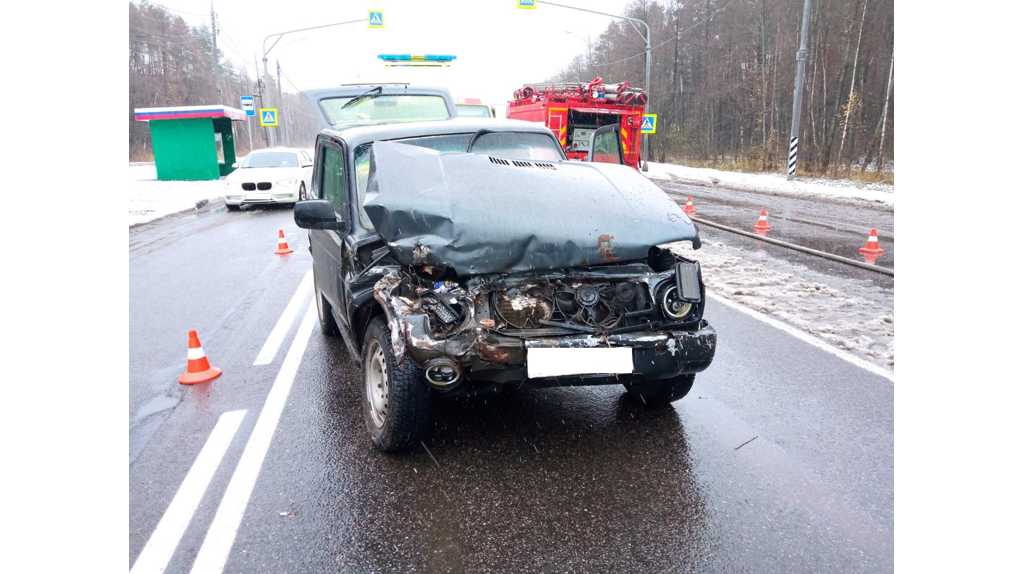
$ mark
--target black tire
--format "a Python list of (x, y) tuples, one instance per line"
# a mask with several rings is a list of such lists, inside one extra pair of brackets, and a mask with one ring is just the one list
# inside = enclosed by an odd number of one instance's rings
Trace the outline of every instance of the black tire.
[[(362, 353), (361, 385), (362, 407), (368, 431), (374, 447), (387, 453), (407, 449), (419, 443), (428, 431), (432, 407), (433, 395), (421, 378), (421, 372), (407, 356), (403, 356), (401, 362), (396, 361), (391, 345), (390, 332), (383, 316), (377, 315), (370, 321), (364, 339)], [(375, 421), (369, 387), (370, 373), (377, 361), (374, 357), (378, 350), (382, 351), (385, 370), (385, 412), (381, 426)]]
[(640, 383), (633, 383), (624, 385), (628, 394), (636, 400), (650, 406), (664, 406), (683, 398), (690, 392), (695, 380), (695, 374), (677, 376), (676, 378), (657, 381), (651, 381)]
[(338, 336), (340, 332), (337, 324), (332, 312), (332, 306), (326, 299), (319, 288), (315, 269), (314, 272), (314, 296), (317, 306), (318, 315), (320, 328), (323, 333), (329, 336)]
[(300, 185), (298, 200), (302, 201), (306, 199), (306, 189), (303, 181)]
[(228, 210), (231, 211), (238, 211), (241, 209), (241, 205), (237, 205), (225, 204)]

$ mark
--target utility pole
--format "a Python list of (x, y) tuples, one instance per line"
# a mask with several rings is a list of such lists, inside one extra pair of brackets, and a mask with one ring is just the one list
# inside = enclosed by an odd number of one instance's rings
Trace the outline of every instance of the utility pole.
[(222, 94), (219, 69), (219, 57), (217, 45), (217, 32), (216, 15), (212, 0), (211, 1), (211, 20), (213, 44), (214, 70), (214, 74), (216, 90), (216, 99), (219, 104), (222, 100)]
[[(262, 80), (258, 76), (259, 70), (257, 57), (254, 54), (254, 60), (257, 72), (257, 83), (256, 81), (257, 96), (259, 100), (259, 107), (258, 109), (264, 107), (262, 96)], [(263, 130), (264, 134), (264, 140), (265, 142), (269, 141), (268, 128), (264, 126)]]
[[(277, 99), (278, 111), (277, 118), (279, 126), (283, 126), (282, 119), (283, 121), (283, 101), (281, 77), (281, 70), (279, 61), (276, 57), (277, 83)], [(282, 127), (281, 133), (282, 145), (287, 145), (287, 127)]]
[(794, 102), (788, 160), (787, 180), (795, 179), (798, 153), (798, 144), (805, 70), (807, 55), (807, 44), (810, 9), (810, 0), (804, 0), (804, 7), (801, 28), (800, 47), (796, 55), (797, 67), (794, 95)]
[[(268, 69), (268, 60), (265, 53), (263, 58), (264, 70), (264, 82), (267, 88), (268, 96), (271, 96), (271, 98), (267, 98), (272, 100), (272, 89), (270, 89), (270, 77)], [(268, 147), (273, 147), (277, 145), (276, 138), (276, 129), (265, 128), (268, 134), (269, 139), (268, 143)]]

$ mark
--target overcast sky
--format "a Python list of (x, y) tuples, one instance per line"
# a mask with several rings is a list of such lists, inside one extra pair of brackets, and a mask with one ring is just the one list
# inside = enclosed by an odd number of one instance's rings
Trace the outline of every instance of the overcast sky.
[[(288, 2), (264, 0), (214, 0), (221, 28), (218, 43), (226, 57), (238, 63), (244, 58), (252, 75), (254, 54), (262, 52), (263, 38), (275, 32), (367, 17), (367, 9), (384, 10), (386, 29), (369, 29), (364, 22), (284, 36), (268, 57), (272, 72), (278, 57), (283, 71), (300, 90), (363, 81), (407, 82), (448, 87), (454, 97), (480, 97), (497, 108), (512, 98), (512, 92), (526, 82), (537, 82), (557, 72), (576, 54), (585, 53), (588, 33), (594, 42), (611, 20), (607, 17), (541, 4), (534, 10), (517, 9), (515, 0), (441, 1), (419, 0), (372, 0), (367, 3), (312, 0)], [(452, 54), (458, 58), (450, 68), (386, 68), (376, 56), (383, 53)], [(193, 25), (209, 22), (210, 0), (164, 0), (158, 3), (175, 11)], [(564, 0), (560, 2), (619, 15), (629, 0)], [(283, 78), (284, 90), (295, 91)]]

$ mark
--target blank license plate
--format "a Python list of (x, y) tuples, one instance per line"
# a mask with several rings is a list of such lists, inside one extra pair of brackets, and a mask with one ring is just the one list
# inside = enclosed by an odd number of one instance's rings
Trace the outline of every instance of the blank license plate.
[(629, 347), (595, 348), (531, 348), (527, 348), (527, 369), (529, 378), (537, 378), (570, 375), (595, 374), (627, 374), (633, 372), (633, 350)]
[(270, 193), (258, 193), (256, 194), (247, 194), (246, 197), (247, 200), (270, 200)]

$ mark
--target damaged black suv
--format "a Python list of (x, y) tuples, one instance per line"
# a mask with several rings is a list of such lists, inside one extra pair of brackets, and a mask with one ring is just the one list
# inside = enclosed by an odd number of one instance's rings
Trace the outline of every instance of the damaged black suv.
[(311, 199), (296, 204), (294, 221), (308, 232), (314, 267), (314, 293), (323, 332), (340, 335), (362, 370), (362, 404), (373, 445), (384, 451), (399, 450), (418, 443), (427, 428), (433, 399), (516, 388), (579, 385), (623, 384), (628, 393), (649, 405), (662, 405), (684, 397), (715, 355), (716, 333), (703, 318), (705, 299), (699, 264), (657, 246), (682, 240), (701, 246), (696, 227), (673, 200), (624, 162), (617, 130), (609, 125), (593, 133), (588, 162), (569, 162), (551, 131), (541, 125), (505, 120), (450, 119), (440, 121), (328, 129), (318, 135)]

